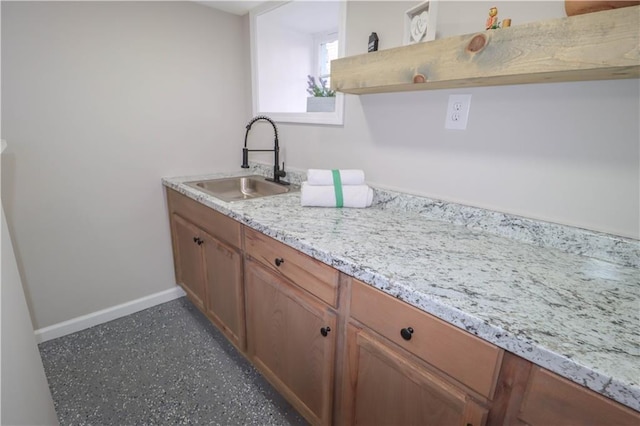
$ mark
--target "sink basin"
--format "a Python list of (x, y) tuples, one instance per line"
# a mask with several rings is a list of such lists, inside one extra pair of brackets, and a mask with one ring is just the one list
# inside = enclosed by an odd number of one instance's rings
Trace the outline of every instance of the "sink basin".
[(290, 185), (283, 185), (268, 181), (263, 176), (255, 175), (247, 176), (223, 178), (202, 181), (186, 182), (186, 185), (204, 192), (222, 200), (227, 202), (244, 200), (287, 193), (295, 189)]

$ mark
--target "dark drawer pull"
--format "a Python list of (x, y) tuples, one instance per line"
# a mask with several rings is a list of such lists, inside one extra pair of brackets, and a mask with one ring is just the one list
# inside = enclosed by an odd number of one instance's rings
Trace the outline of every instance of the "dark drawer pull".
[(414, 330), (412, 327), (409, 327), (401, 329), (400, 333), (403, 339), (409, 341), (407, 340), (411, 340)]
[(283, 262), (284, 264), (284, 259), (282, 258), (276, 258), (275, 261), (275, 265), (279, 267)]
[(320, 331), (322, 335), (322, 336), (326, 337), (331, 330), (329, 326), (325, 327), (322, 327)]

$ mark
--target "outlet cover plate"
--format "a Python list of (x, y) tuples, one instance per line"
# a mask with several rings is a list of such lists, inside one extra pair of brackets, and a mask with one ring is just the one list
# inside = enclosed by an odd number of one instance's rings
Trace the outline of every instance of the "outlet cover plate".
[(466, 130), (470, 110), (471, 94), (464, 94), (462, 95), (450, 95), (449, 98), (445, 123), (445, 128), (455, 130)]

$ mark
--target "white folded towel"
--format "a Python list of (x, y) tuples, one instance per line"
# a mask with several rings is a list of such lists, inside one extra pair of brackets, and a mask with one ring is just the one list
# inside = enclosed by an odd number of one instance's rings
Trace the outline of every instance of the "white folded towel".
[[(301, 206), (331, 207), (340, 207), (337, 201), (336, 188), (332, 185), (322, 185), (324, 186), (310, 185), (307, 181), (301, 183)], [(373, 191), (368, 185), (349, 185), (341, 187), (342, 199), (342, 207), (363, 208), (371, 206), (373, 198)]]
[[(333, 170), (321, 169), (308, 169), (307, 176), (307, 181), (309, 185), (333, 185), (334, 183)], [(361, 185), (365, 184), (365, 176), (363, 170), (338, 170), (342, 184), (343, 185)]]

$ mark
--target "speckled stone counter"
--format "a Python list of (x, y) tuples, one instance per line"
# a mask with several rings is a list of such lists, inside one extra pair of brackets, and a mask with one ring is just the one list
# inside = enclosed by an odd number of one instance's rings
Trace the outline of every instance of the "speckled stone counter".
[[(184, 185), (187, 181), (266, 172), (262, 166), (255, 165), (250, 171), (163, 179), (163, 184), (360, 280), (553, 372), (640, 411), (640, 241), (628, 239), (402, 194), (375, 188), (374, 205), (369, 209), (301, 208), (299, 192), (232, 203), (225, 202)], [(290, 178), (295, 183), (304, 177), (294, 173)]]

